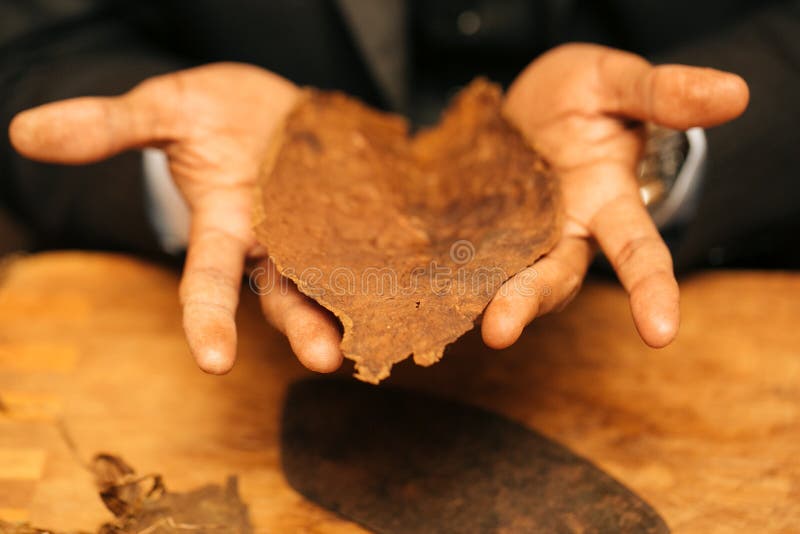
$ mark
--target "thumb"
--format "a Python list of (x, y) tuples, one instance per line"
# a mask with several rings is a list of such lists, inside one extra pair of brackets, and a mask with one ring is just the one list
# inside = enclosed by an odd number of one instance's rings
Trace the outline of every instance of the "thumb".
[(14, 117), (9, 128), (9, 134), (12, 145), (21, 154), (29, 158), (45, 162), (69, 164), (89, 163), (107, 158), (125, 150), (171, 141), (176, 137), (174, 114), (175, 114), (178, 86), (172, 79), (175, 75), (168, 75), (147, 80), (124, 95), (115, 97), (81, 97), (43, 105), (20, 113)]
[(654, 122), (663, 126), (678, 129), (688, 129), (695, 126), (712, 127), (736, 118), (745, 111), (749, 100), (749, 89), (745, 81), (736, 74), (713, 69), (676, 65), (653, 66), (643, 59), (633, 54), (619, 51), (609, 51), (600, 63), (600, 73), (605, 89), (606, 112)]

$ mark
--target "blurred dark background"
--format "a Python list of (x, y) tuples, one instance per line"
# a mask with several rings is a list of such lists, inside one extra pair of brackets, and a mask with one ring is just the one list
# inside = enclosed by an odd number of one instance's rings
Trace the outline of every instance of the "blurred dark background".
[[(600, 43), (640, 53), (655, 62), (676, 62), (714, 67), (739, 73), (751, 84), (751, 106), (742, 118), (731, 124), (709, 131), (707, 168), (697, 209), (692, 219), (671, 237), (678, 271), (707, 267), (798, 268), (800, 260), (796, 236), (800, 230), (800, 192), (795, 130), (800, 121), (800, 1), (739, 0), (676, 1), (629, 0), (451, 0), (447, 1), (397, 0), (134, 0), (0, 0), (0, 117), (5, 130), (16, 112), (42, 103), (75, 96), (117, 94), (153, 75), (213, 61), (240, 61), (258, 64), (298, 83), (346, 91), (380, 107), (406, 113), (417, 123), (430, 123), (457, 88), (481, 73), (506, 84), (540, 53), (562, 42), (581, 41)], [(140, 154), (132, 153), (90, 166), (64, 167), (29, 162), (14, 153), (5, 135), (0, 148), (0, 253), (67, 248), (118, 249), (166, 259), (148, 220)]]

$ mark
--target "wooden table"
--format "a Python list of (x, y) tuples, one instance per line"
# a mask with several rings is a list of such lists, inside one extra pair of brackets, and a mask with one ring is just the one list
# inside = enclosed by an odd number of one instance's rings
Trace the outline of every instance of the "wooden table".
[[(683, 283), (683, 324), (677, 343), (662, 351), (647, 350), (634, 333), (624, 293), (613, 284), (591, 283), (565, 312), (538, 321), (511, 350), (496, 352), (483, 347), (477, 335), (470, 334), (450, 349), (442, 362), (428, 369), (401, 364), (388, 382), (431, 391), (490, 408), (537, 429), (587, 457), (653, 504), (675, 532), (799, 532), (800, 520), (800, 274), (719, 272), (697, 275)], [(70, 436), (83, 460), (99, 450), (117, 452), (142, 472), (163, 472), (169, 487), (180, 490), (223, 481), (227, 474), (239, 474), (243, 497), (260, 532), (360, 533), (358, 528), (304, 500), (287, 485), (278, 466), (277, 422), (286, 384), (309, 374), (294, 360), (285, 341), (261, 320), (255, 298), (245, 294), (240, 315), (240, 360), (228, 377), (209, 377), (196, 370), (181, 335), (176, 273), (121, 256), (62, 253), (19, 258), (4, 265), (0, 296), (0, 519), (29, 520), (39, 526), (91, 530), (110, 516), (97, 497), (89, 474), (80, 466), (64, 437)]]

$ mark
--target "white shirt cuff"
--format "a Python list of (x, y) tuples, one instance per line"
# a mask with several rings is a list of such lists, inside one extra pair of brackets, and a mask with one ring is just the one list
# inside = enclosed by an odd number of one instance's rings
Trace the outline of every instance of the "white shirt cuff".
[(190, 220), (190, 212), (186, 202), (172, 179), (166, 154), (160, 149), (147, 148), (143, 150), (143, 176), (144, 174), (148, 218), (156, 233), (162, 248), (170, 254), (177, 254), (185, 250), (188, 243)]

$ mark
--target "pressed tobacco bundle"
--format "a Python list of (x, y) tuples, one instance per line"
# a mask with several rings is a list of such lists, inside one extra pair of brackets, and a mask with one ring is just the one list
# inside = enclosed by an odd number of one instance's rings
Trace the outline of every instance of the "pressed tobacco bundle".
[(355, 361), (356, 377), (375, 384), (389, 375), (392, 365), (413, 354), (416, 364), (431, 365), (441, 358), (445, 346), (472, 328), (489, 301), (507, 279), (529, 266), (554, 246), (560, 231), (560, 199), (557, 180), (527, 139), (502, 115), (502, 89), (486, 80), (476, 79), (455, 98), (437, 126), (410, 136), (407, 122), (401, 116), (379, 112), (345, 95), (307, 88), (275, 136), (260, 176), (254, 230), (281, 274), (293, 280), (301, 291), (335, 314), (344, 327), (341, 349), (346, 357)]

